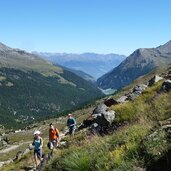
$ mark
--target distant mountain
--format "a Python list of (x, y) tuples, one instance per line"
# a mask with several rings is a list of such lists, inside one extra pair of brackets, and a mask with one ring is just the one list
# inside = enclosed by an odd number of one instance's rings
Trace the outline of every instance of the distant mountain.
[(69, 68), (62, 66), (60, 67), (65, 68), (63, 69), (67, 70), (73, 73), (87, 81), (91, 82), (92, 83), (96, 83), (96, 79), (88, 74), (82, 71)]
[(144, 75), (153, 70), (157, 68), (165, 67), (171, 64), (171, 41), (170, 41), (165, 44), (156, 48), (144, 48), (138, 49), (135, 51), (128, 57), (118, 66), (111, 71), (101, 77), (97, 80), (97, 84), (100, 88), (105, 89), (110, 89), (108, 88), (115, 89), (119, 89), (129, 84), (134, 80), (140, 76)]
[(55, 115), (59, 113), (67, 111), (79, 106), (91, 100), (101, 97), (102, 95), (101, 91), (91, 83), (86, 81), (80, 77), (69, 71), (59, 66), (55, 66), (51, 63), (37, 56), (18, 49), (13, 49), (4, 45), (5, 44), (0, 43), (0, 119), (0, 124), (13, 127), (28, 123), (34, 120), (45, 118), (49, 116)]
[(43, 58), (52, 62), (55, 64), (57, 64), (76, 70), (82, 71), (95, 78), (97, 78), (96, 79), (112, 69), (119, 64), (127, 57), (123, 55), (111, 54), (102, 54), (90, 53), (76, 54), (58, 53), (47, 53), (39, 52), (41, 53), (35, 52), (32, 53), (40, 55)]

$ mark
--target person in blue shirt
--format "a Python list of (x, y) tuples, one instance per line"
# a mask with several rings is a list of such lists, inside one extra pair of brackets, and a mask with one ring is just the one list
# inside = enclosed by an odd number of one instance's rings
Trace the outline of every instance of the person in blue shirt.
[(43, 160), (42, 155), (43, 140), (40, 136), (40, 131), (35, 131), (34, 133), (34, 137), (32, 145), (34, 146), (34, 158), (36, 166), (37, 168), (39, 164), (38, 165), (38, 160), (39, 158), (39, 163)]
[(69, 134), (73, 136), (75, 132), (76, 128), (76, 121), (72, 116), (72, 114), (68, 114), (67, 125), (69, 130)]

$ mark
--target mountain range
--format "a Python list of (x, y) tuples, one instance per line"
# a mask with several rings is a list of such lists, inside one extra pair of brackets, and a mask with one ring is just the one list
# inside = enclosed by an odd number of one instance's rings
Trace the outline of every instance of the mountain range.
[(141, 48), (136, 50), (129, 56), (118, 66), (98, 79), (97, 82), (98, 87), (102, 88), (103, 89), (120, 89), (129, 84), (137, 78), (141, 76), (146, 74), (155, 69), (162, 68), (164, 68), (171, 64), (171, 41), (167, 42), (167, 43), (156, 48)]
[(38, 55), (41, 57), (45, 59), (50, 61), (55, 64), (61, 65), (68, 68), (73, 69), (77, 71), (81, 71), (91, 76), (88, 77), (93, 77), (96, 79), (98, 78), (112, 69), (121, 63), (126, 57), (127, 56), (115, 54), (106, 54), (86, 53), (79, 54), (67, 53), (54, 53), (38, 52), (34, 52), (32, 53)]
[(101, 91), (93, 84), (83, 79), (72, 72), (60, 66), (54, 65), (50, 62), (43, 59), (35, 55), (19, 49), (14, 49), (0, 43), (0, 118), (1, 116), (0, 124), (4, 124), (7, 126), (11, 126), (24, 125), (34, 120), (40, 119), (61, 113), (79, 106), (91, 100), (101, 97), (102, 95)]

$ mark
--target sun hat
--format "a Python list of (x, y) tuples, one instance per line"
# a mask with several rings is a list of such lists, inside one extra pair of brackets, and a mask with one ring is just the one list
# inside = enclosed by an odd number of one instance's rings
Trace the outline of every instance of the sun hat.
[(37, 134), (40, 135), (40, 131), (36, 130), (34, 133), (35, 136)]

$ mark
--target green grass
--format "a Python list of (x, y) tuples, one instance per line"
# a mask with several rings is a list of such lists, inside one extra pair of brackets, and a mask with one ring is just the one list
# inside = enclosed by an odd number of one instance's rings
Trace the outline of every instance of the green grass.
[(1, 153), (0, 156), (0, 161), (5, 161), (9, 159), (14, 159), (16, 156), (17, 152), (22, 151), (24, 151), (27, 147), (28, 149), (28, 144), (24, 144), (20, 146), (14, 150), (11, 151), (6, 153)]
[[(57, 157), (58, 159), (53, 161), (45, 170), (52, 170), (51, 165), (56, 169), (62, 168), (69, 171), (80, 170), (84, 170), (82, 167), (84, 166), (85, 170), (104, 170), (108, 171), (114, 168), (118, 168), (123, 167), (127, 164), (127, 168), (130, 167), (130, 159), (134, 159), (137, 158), (138, 154), (137, 150), (141, 141), (147, 134), (150, 128), (145, 127), (145, 125), (139, 125), (137, 124), (130, 127), (126, 127), (112, 135), (108, 136), (104, 138), (96, 136), (92, 138), (88, 139), (88, 137), (84, 137), (81, 141), (80, 137), (82, 135), (76, 135), (78, 136), (71, 141), (75, 142), (77, 139), (77, 143), (70, 144), (69, 148), (64, 150), (62, 155)], [(80, 140), (82, 143), (79, 144)]]
[[(146, 90), (141, 96), (130, 102), (113, 106), (110, 108), (116, 111), (116, 123), (122, 123), (123, 121), (127, 121), (125, 126), (122, 126), (109, 135), (104, 136), (102, 137), (89, 135), (86, 130), (81, 131), (76, 133), (75, 137), (66, 137), (67, 147), (56, 150), (54, 157), (50, 162), (44, 169), (46, 171), (50, 170), (53, 171), (59, 170), (72, 171), (82, 170), (85, 171), (109, 171), (113, 170), (118, 171), (129, 171), (136, 170), (137, 167), (144, 168), (149, 167), (152, 162), (157, 161), (167, 154), (170, 148), (170, 144), (167, 133), (161, 129), (160, 130), (159, 121), (167, 119), (171, 117), (171, 106), (170, 102), (171, 98), (171, 92), (167, 93), (157, 93), (160, 89), (162, 83), (160, 82), (152, 87)], [(89, 109), (84, 109), (74, 112), (78, 117), (77, 119), (79, 123), (91, 113), (93, 107), (91, 105)], [(21, 168), (21, 163), (25, 165), (30, 162), (30, 158), (26, 158), (20, 163), (15, 163), (10, 166), (14, 168), (16, 167)], [(46, 131), (48, 121), (46, 121), (46, 125), (42, 126), (42, 130)], [(46, 145), (43, 151), (48, 152)], [(63, 118), (63, 124), (65, 125), (65, 118)], [(152, 133), (157, 132), (156, 135)], [(55, 123), (55, 119), (53, 122)]]
[[(152, 162), (151, 158), (152, 159), (158, 160), (167, 153), (170, 147), (169, 144), (168, 135), (163, 131), (159, 129), (158, 121), (171, 117), (171, 106), (170, 102), (171, 98), (171, 92), (167, 93), (157, 93), (160, 89), (162, 83), (160, 82), (152, 87), (148, 89), (139, 97), (135, 100), (124, 104), (119, 104), (110, 108), (116, 111), (116, 122), (121, 123), (119, 122), (127, 121), (127, 125), (121, 128), (112, 134), (104, 137), (90, 137), (85, 134), (79, 133), (73, 139), (67, 140), (70, 142), (68, 147), (62, 151), (62, 155), (57, 156), (56, 160), (53, 160), (51, 164), (47, 166), (45, 170), (52, 169), (52, 171), (60, 168), (71, 171), (82, 169), (82, 166), (77, 162), (83, 163), (84, 167), (87, 170), (111, 171), (109, 170), (124, 171), (133, 170), (133, 168), (140, 167), (144, 168)], [(159, 130), (156, 137), (153, 138), (149, 138), (150, 136), (155, 130)], [(53, 166), (53, 169), (50, 167)]]

